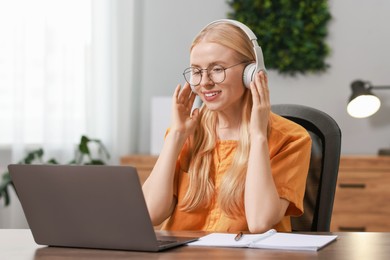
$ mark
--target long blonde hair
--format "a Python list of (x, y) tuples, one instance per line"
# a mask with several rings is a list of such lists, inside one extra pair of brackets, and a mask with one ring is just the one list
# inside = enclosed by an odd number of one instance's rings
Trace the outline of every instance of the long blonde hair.
[[(227, 215), (232, 216), (243, 215), (244, 203), (243, 198), (247, 165), (250, 147), (249, 127), (252, 105), (252, 97), (249, 89), (245, 89), (243, 96), (243, 108), (239, 143), (230, 168), (224, 175), (221, 183), (219, 195), (217, 201), (213, 201), (213, 197), (215, 190), (215, 185), (210, 175), (210, 171), (212, 166), (213, 151), (216, 146), (218, 138), (216, 130), (217, 122), (217, 113), (208, 109), (204, 104), (200, 110), (200, 119), (193, 137), (189, 141), (190, 152), (189, 157), (191, 160), (188, 171), (189, 175), (189, 187), (180, 207), (186, 211), (191, 211), (201, 206), (206, 207), (215, 202), (219, 204), (221, 208)], [(237, 57), (243, 61), (255, 61), (255, 56), (252, 44), (246, 34), (239, 28), (233, 25), (222, 22), (213, 24), (205, 28), (197, 35), (192, 44), (191, 49), (201, 41), (217, 43), (232, 49), (237, 52)]]

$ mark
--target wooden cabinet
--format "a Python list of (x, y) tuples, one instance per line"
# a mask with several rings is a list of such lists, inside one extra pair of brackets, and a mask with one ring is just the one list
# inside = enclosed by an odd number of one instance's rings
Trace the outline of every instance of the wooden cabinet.
[(340, 165), (331, 225), (331, 231), (390, 231), (390, 156), (341, 156)]

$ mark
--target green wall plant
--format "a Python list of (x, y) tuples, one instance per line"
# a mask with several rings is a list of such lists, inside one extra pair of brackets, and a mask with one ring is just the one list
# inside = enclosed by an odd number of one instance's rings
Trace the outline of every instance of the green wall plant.
[(228, 4), (231, 6), (232, 10), (228, 15), (228, 17), (242, 22), (251, 28), (258, 38), (258, 43), (262, 47), (266, 66), (267, 69), (275, 69), (281, 73), (291, 75), (324, 72), (329, 66), (324, 59), (330, 54), (330, 49), (325, 40), (328, 32), (327, 25), (331, 18), (328, 6), (328, 1), (324, 0), (318, 0), (314, 1), (308, 0), (228, 0)]

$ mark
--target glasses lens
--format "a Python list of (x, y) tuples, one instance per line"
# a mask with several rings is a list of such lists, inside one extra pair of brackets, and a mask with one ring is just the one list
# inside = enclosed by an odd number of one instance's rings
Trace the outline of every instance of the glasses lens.
[(199, 85), (200, 81), (201, 83), (202, 72), (200, 69), (191, 67), (185, 70), (183, 74), (185, 79), (190, 85), (195, 86)]
[(214, 66), (208, 70), (209, 74), (209, 76), (213, 82), (217, 84), (223, 82), (225, 78), (225, 71), (224, 67), (220, 66), (221, 65), (217, 65), (215, 66)]

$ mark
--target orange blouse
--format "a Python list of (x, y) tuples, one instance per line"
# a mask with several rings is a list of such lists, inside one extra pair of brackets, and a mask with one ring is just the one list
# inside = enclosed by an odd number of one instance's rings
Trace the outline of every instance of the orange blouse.
[[(275, 114), (271, 113), (271, 130), (269, 136), (269, 148), (271, 163), (271, 169), (275, 184), (280, 197), (289, 201), (290, 203), (284, 217), (274, 228), (279, 231), (291, 231), (291, 227), (290, 216), (300, 216), (303, 212), (303, 200), (311, 150), (311, 141), (310, 136), (303, 127)], [(198, 208), (194, 211), (188, 212), (182, 211), (176, 206), (171, 216), (161, 228), (168, 230), (198, 230), (214, 232), (228, 232), (232, 233), (240, 231), (248, 231), (247, 222), (245, 216), (238, 216), (234, 218), (227, 216), (216, 203), (212, 203), (208, 208)], [(214, 178), (215, 188), (218, 189), (223, 175), (232, 164), (233, 157), (239, 141), (227, 140), (219, 140), (213, 152), (213, 161), (214, 167), (211, 167), (210, 176)], [(185, 146), (180, 155), (177, 163), (175, 181), (175, 195), (179, 205), (185, 195), (189, 182), (188, 174), (182, 169), (186, 169), (190, 158), (186, 157), (189, 154)]]

